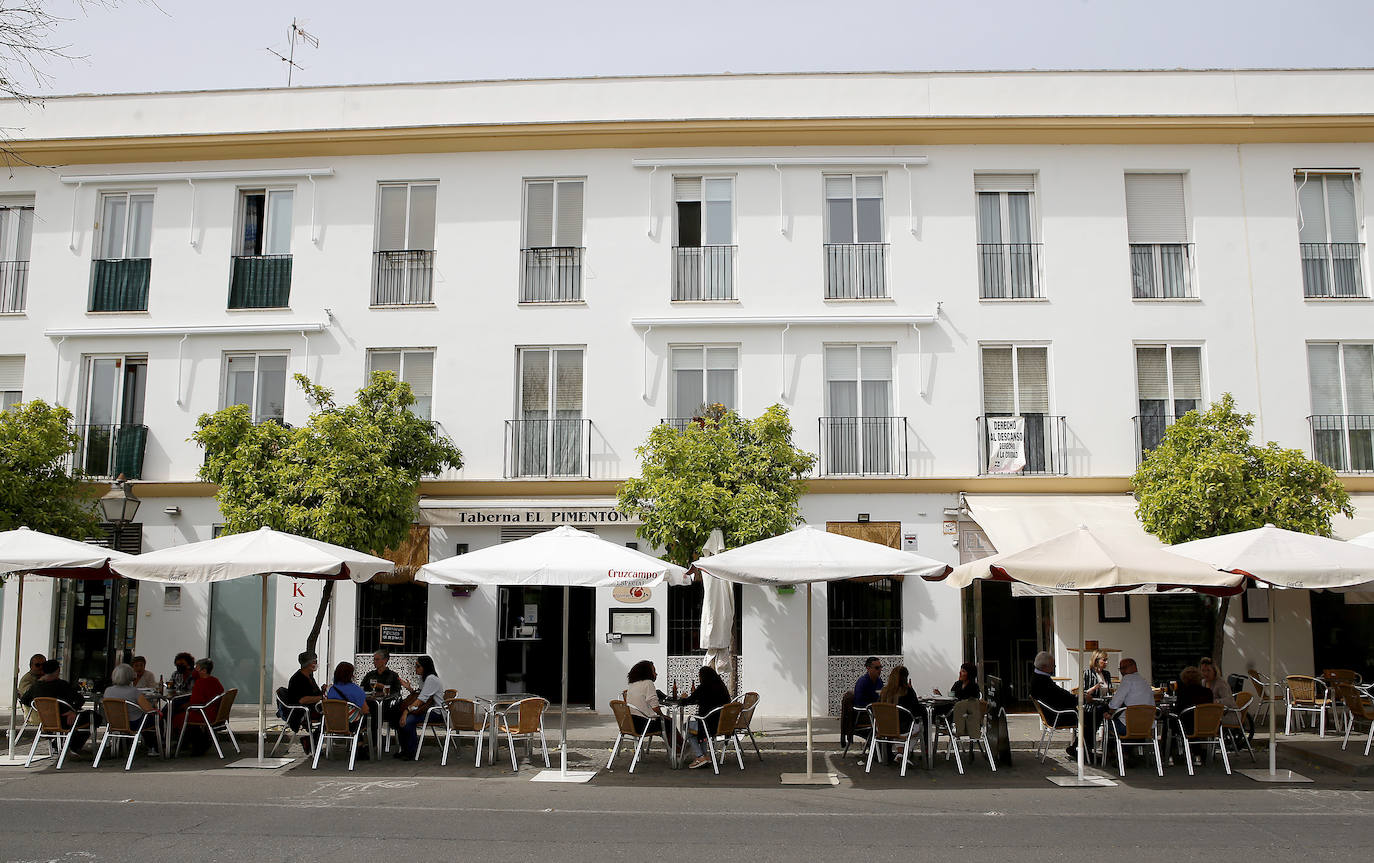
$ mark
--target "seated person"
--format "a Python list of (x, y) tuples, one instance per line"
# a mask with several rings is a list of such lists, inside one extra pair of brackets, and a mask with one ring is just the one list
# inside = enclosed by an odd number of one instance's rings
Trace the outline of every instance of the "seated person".
[(1084, 672), (1083, 681), (1083, 691), (1086, 699), (1105, 698), (1110, 695), (1113, 687), (1113, 679), (1107, 667), (1109, 656), (1107, 651), (1098, 649), (1092, 653), (1088, 669)]
[[(289, 679), (286, 689), (285, 700), (287, 704), (312, 707), (322, 699), (321, 689), (312, 676), (318, 667), (318, 657), (314, 652), (306, 651), (298, 655), (299, 668)], [(306, 717), (300, 711), (291, 711), (288, 723), (293, 732), (301, 731), (302, 726), (307, 726), (307, 733), (301, 734), (300, 743), (307, 754), (312, 750)]]
[(646, 727), (652, 726), (652, 733), (662, 733), (666, 718), (660, 708), (660, 696), (655, 685), (657, 675), (655, 665), (650, 660), (642, 660), (633, 665), (627, 675), (628, 686), (624, 694), (624, 700), (631, 709), (635, 731), (642, 734)]
[[(1119, 663), (1120, 678), (1116, 691), (1108, 702), (1107, 707), (1109, 712), (1114, 713), (1123, 707), (1136, 706), (1155, 706), (1153, 690), (1148, 681), (1139, 673), (1136, 661), (1125, 656)], [(1113, 720), (1117, 730), (1120, 734), (1125, 732), (1124, 717), (1116, 716)]]
[(865, 708), (878, 699), (884, 685), (881, 675), (882, 669), (882, 662), (876, 656), (869, 656), (865, 662), (865, 673), (857, 681), (854, 687), (853, 706), (860, 709)]
[(415, 759), (419, 743), (418, 728), (424, 721), (431, 707), (442, 707), (444, 690), (442, 682), (437, 674), (432, 658), (425, 654), (416, 659), (415, 673), (421, 680), (421, 687), (414, 692), (406, 708), (398, 729), (401, 744), (395, 757), (399, 759)]
[[(879, 692), (878, 702), (894, 704), (905, 709), (906, 713), (898, 712), (900, 730), (904, 735), (912, 728), (913, 724), (923, 725), (923, 735), (926, 716), (924, 707), (920, 703), (910, 683), (909, 673), (905, 665), (896, 665), (890, 674), (887, 682)], [(902, 757), (900, 745), (894, 755), (898, 760)]]
[(185, 652), (177, 653), (174, 659), (174, 671), (168, 682), (174, 692), (186, 692), (191, 689), (196, 679), (194, 669), (195, 660), (192, 654)]
[(1204, 657), (1200, 660), (1198, 668), (1201, 674), (1202, 684), (1210, 688), (1213, 694), (1213, 702), (1220, 703), (1227, 708), (1236, 708), (1235, 698), (1218, 665), (1209, 657)]
[(703, 767), (711, 763), (705, 741), (707, 735), (715, 736), (718, 729), (719, 714), (705, 718), (709, 714), (733, 700), (720, 675), (711, 667), (703, 665), (699, 670), (699, 685), (692, 694), (680, 700), (682, 705), (696, 705), (698, 715), (688, 722), (692, 732), (687, 735), (687, 742), (695, 758), (689, 765), (690, 769)]
[(144, 726), (142, 737), (150, 752), (157, 752), (157, 740), (156, 709), (134, 684), (136, 677), (136, 670), (129, 664), (120, 664), (113, 669), (110, 676), (111, 684), (104, 690), (103, 699), (117, 699), (126, 702), (130, 728), (137, 729), (145, 714), (156, 714)]
[(135, 656), (129, 664), (134, 674), (134, 679), (130, 685), (136, 689), (151, 689), (157, 687), (157, 681), (153, 674), (147, 670), (147, 662), (144, 656)]
[(332, 681), (322, 694), (325, 699), (340, 699), (348, 701), (361, 709), (364, 716), (368, 711), (368, 707), (366, 695), (362, 687), (352, 682), (355, 671), (353, 664), (348, 662), (340, 662), (336, 666), (332, 677)]
[[(189, 714), (189, 707), (200, 707), (209, 705), (212, 700), (224, 693), (225, 689), (220, 681), (213, 674), (214, 662), (207, 657), (196, 661), (193, 668), (195, 676), (185, 708), (173, 717), (173, 732), (180, 735), (182, 727), (189, 725), (186, 729), (193, 755), (203, 755), (211, 746), (209, 735), (200, 712)], [(215, 718), (211, 711), (206, 711), (210, 720)]]
[[(373, 695), (379, 686), (386, 688), (386, 692), (393, 695), (399, 695), (405, 686), (399, 674), (388, 667), (390, 652), (385, 649), (379, 649), (372, 655), (373, 669), (364, 676), (361, 687), (366, 694)], [(398, 721), (401, 708), (399, 701), (383, 705), (381, 712), (382, 719), (395, 725)]]
[(1176, 695), (1176, 700), (1173, 711), (1181, 720), (1185, 734), (1192, 734), (1194, 730), (1194, 712), (1183, 712), (1196, 705), (1214, 703), (1213, 691), (1203, 683), (1203, 676), (1198, 667), (1188, 666), (1179, 672), (1179, 684)]
[[(59, 706), (62, 711), (61, 717), (63, 729), (71, 729), (75, 723), (84, 726), (92, 716), (91, 711), (83, 710), (84, 698), (73, 684), (60, 678), (60, 662), (56, 660), (46, 660), (41, 668), (42, 674), (21, 698), (21, 702), (30, 706), (34, 699), (42, 697), (57, 699), (66, 703), (66, 707)], [(77, 752), (84, 746), (90, 735), (86, 727), (79, 727), (72, 737), (69, 752)]]
[(43, 676), (42, 667), (47, 660), (45, 656), (39, 652), (31, 656), (29, 663), (29, 669), (19, 680), (18, 689), (21, 699), (36, 681)]
[[(977, 739), (981, 734), (981, 720), (982, 710), (980, 705), (981, 693), (977, 680), (977, 667), (972, 663), (963, 663), (960, 667), (958, 679), (952, 684), (950, 695), (956, 700), (950, 712), (951, 724), (955, 734)], [(939, 689), (933, 690), (936, 695), (940, 695)]]
[[(1053, 711), (1069, 711), (1064, 713), (1045, 715), (1045, 721), (1052, 722), (1055, 728), (1074, 728), (1074, 738), (1065, 750), (1070, 758), (1077, 758), (1077, 697), (1071, 692), (1062, 688), (1053, 679), (1056, 666), (1053, 654), (1042, 650), (1033, 660), (1033, 673), (1030, 688), (1030, 695), (1033, 701)], [(1091, 734), (1090, 716), (1085, 714), (1085, 726)]]

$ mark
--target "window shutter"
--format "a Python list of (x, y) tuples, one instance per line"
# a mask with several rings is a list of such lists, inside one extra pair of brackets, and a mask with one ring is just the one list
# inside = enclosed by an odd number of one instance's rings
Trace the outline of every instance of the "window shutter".
[(860, 352), (861, 376), (864, 381), (887, 381), (892, 379), (892, 366), (891, 347), (861, 347)]
[(1355, 193), (1355, 184), (1353, 175), (1330, 175), (1325, 178), (1330, 230), (1330, 242), (1335, 243), (1359, 243), (1358, 223)]
[(18, 218), (16, 246), (13, 252), (15, 260), (26, 261), (30, 260), (31, 243), (34, 211), (33, 207), (25, 207), (10, 211)]
[(404, 371), (403, 380), (410, 385), (417, 399), (429, 399), (433, 394), (434, 355), (432, 351), (411, 351), (404, 354)]
[(709, 245), (730, 245), (733, 238), (733, 180), (724, 178), (706, 179), (704, 191), (706, 201), (705, 208), (706, 235), (705, 242)]
[(858, 380), (859, 362), (857, 345), (831, 346), (825, 349), (826, 380), (831, 381), (853, 381)]
[(22, 391), (23, 385), (25, 356), (0, 357), (0, 392), (13, 392)]
[(1012, 359), (1010, 347), (985, 347), (982, 351), (983, 392), (984, 412), (988, 414), (1009, 414), (1013, 412), (1014, 402), (1012, 384)]
[(1200, 402), (1202, 398), (1202, 391), (1199, 347), (1173, 347), (1172, 354), (1173, 397), (1176, 400), (1196, 400)]
[(554, 184), (550, 180), (526, 183), (525, 248), (545, 248), (553, 245), (553, 226)]
[(673, 348), (671, 352), (671, 367), (674, 371), (700, 369), (702, 368), (702, 349), (697, 347), (688, 348)]
[(378, 251), (394, 251), (406, 249), (407, 186), (403, 185), (384, 185), (379, 188), (378, 243)]
[(558, 181), (555, 245), (562, 247), (580, 247), (583, 243), (583, 182), (579, 181)]
[(151, 234), (153, 203), (153, 195), (144, 194), (129, 196), (129, 239), (125, 254), (130, 258), (149, 258), (151, 254)]
[(715, 347), (706, 349), (706, 368), (713, 370), (733, 370), (738, 368), (738, 349), (733, 347)]
[(127, 225), (128, 197), (122, 194), (105, 195), (102, 202), (101, 233), (101, 249), (100, 258), (105, 259), (119, 259), (124, 257), (124, 244)]
[(1047, 368), (1047, 349), (1043, 347), (1017, 348), (1017, 380), (1019, 395), (1019, 412), (1024, 413), (1048, 414), (1049, 410)]
[(862, 199), (881, 199), (883, 195), (883, 176), (861, 176), (855, 178), (855, 197)]
[(990, 174), (976, 174), (974, 178), (975, 192), (1033, 192), (1035, 187), (1035, 174), (1018, 174), (992, 173)]
[(401, 354), (397, 351), (370, 351), (369, 356), (369, 379), (372, 372), (388, 371), (394, 374), (399, 381), (401, 377)]
[(549, 409), (549, 352), (545, 350), (526, 350), (521, 352), (521, 405), (522, 413), (546, 413)]
[(267, 192), (269, 235), (265, 238), (264, 253), (270, 255), (286, 255), (291, 253), (291, 237), (293, 217), (293, 192), (289, 190)]
[(702, 201), (702, 177), (674, 177), (674, 189), (675, 201)]
[(1313, 415), (1341, 415), (1345, 413), (1340, 384), (1339, 344), (1312, 344), (1308, 345), (1309, 371), (1312, 411)]
[(1374, 346), (1367, 344), (1347, 344), (1342, 347), (1346, 401), (1346, 413), (1353, 416), (1374, 416)]
[(555, 409), (560, 412), (582, 412), (583, 381), (583, 355), (581, 350), (558, 350), (556, 354), (556, 402)]
[(1185, 212), (1183, 174), (1126, 174), (1126, 194), (1129, 243), (1135, 244), (1182, 244), (1188, 242)]
[(431, 185), (414, 185), (410, 187), (409, 217), (407, 249), (425, 251), (432, 251), (435, 247), (435, 215), (437, 192), (437, 186)]
[(1136, 351), (1137, 357), (1137, 375), (1138, 397), (1141, 401), (1168, 400), (1168, 388), (1165, 347), (1138, 347)]
[(824, 179), (825, 195), (827, 199), (836, 200), (847, 200), (853, 198), (853, 179), (851, 175), (827, 175)]

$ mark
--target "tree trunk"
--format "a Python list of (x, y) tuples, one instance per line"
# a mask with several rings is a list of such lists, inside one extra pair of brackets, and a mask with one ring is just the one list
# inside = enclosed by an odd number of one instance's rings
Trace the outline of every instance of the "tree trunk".
[(306, 642), (305, 650), (313, 653), (317, 653), (316, 647), (322, 627), (332, 596), (334, 585), (333, 580), (326, 580), (324, 584), (322, 594), (313, 625)]
[(1220, 597), (1215, 614), (1212, 651), (1211, 656), (1217, 668), (1225, 672), (1225, 667), (1223, 663), (1223, 653), (1225, 642), (1225, 624), (1227, 619), (1230, 597)]

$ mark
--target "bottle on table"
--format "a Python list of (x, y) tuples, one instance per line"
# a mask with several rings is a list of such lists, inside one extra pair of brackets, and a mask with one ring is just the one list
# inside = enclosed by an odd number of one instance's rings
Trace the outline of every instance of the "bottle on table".
[(166, 685), (164, 678), (160, 674), (158, 681), (158, 685), (157, 690), (159, 694), (165, 696), (167, 692)]

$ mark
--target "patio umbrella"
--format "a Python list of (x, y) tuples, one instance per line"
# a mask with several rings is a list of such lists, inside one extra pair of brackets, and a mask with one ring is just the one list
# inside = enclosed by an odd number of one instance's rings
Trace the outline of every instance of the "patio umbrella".
[[(1144, 588), (1184, 588), (1213, 594), (1238, 592), (1241, 578), (1172, 554), (1165, 550), (1140, 541), (1112, 535), (1100, 535), (1084, 525), (1019, 551), (961, 565), (945, 582), (960, 589), (979, 576), (998, 581), (1018, 582), (1051, 592), (1078, 595), (1078, 641), (1081, 649), (1083, 635), (1084, 599), (1087, 593), (1133, 592)], [(1077, 713), (1079, 744), (1077, 748), (1077, 776), (1064, 784), (1085, 785), (1109, 782), (1084, 778), (1084, 745), (1083, 691), (1079, 686)]]
[(16, 762), (13, 755), (15, 715), (17, 711), (23, 605), (24, 573), (30, 573), (59, 578), (102, 580), (112, 578), (109, 566), (110, 560), (130, 558), (129, 554), (113, 549), (20, 527), (14, 530), (0, 532), (0, 575), (18, 573), (17, 604), (15, 627), (15, 662), (8, 736), (9, 750), (3, 763), (23, 763), (22, 759)]
[(806, 687), (807, 773), (782, 775), (784, 784), (835, 784), (834, 774), (815, 775), (813, 764), (812, 683), (812, 619), (811, 596), (813, 583), (857, 578), (902, 575), (933, 577), (943, 576), (951, 570), (946, 564), (911, 553), (807, 526), (801, 526), (789, 532), (698, 560), (694, 564), (698, 570), (731, 582), (773, 586), (806, 584)]
[[(733, 586), (716, 576), (702, 573), (703, 589), (703, 600), (699, 631), (700, 645), (707, 651), (703, 665), (712, 667), (726, 681), (732, 680), (733, 673), (732, 638), (735, 610)], [(702, 557), (708, 557), (724, 551), (723, 535), (721, 529), (713, 529), (702, 551)]]
[(540, 772), (535, 781), (586, 782), (595, 775), (594, 771), (567, 771), (567, 711), (569, 603), (570, 587), (651, 586), (666, 580), (680, 581), (686, 576), (684, 568), (569, 526), (561, 526), (524, 539), (489, 547), (424, 565), (416, 574), (416, 581), (434, 584), (506, 586), (547, 586), (563, 588), (562, 662), (560, 728), (560, 770)]
[[(1170, 547), (1169, 552), (1203, 562), (1220, 570), (1247, 576), (1267, 586), (1270, 592), (1269, 617), (1270, 698), (1275, 698), (1275, 610), (1272, 598), (1274, 589), (1342, 589), (1374, 582), (1374, 550), (1363, 543), (1363, 537), (1348, 542), (1277, 528), (1272, 524), (1260, 528), (1183, 543)], [(1249, 771), (1242, 772), (1265, 781), (1280, 781), (1276, 769), (1276, 724), (1271, 700), (1269, 763), (1267, 775), (1260, 777)]]
[(368, 582), (378, 573), (391, 571), (395, 565), (390, 561), (340, 546), (263, 527), (257, 530), (164, 549), (117, 561), (111, 564), (117, 573), (136, 580), (176, 584), (203, 584), (254, 576), (261, 576), (261, 664), (259, 676), (258, 737), (258, 759), (242, 759), (231, 766), (254, 767), (279, 767), (293, 759), (265, 759), (265, 749), (268, 657), (266, 647), (268, 594), (268, 575), (278, 574), (292, 577), (329, 580), (350, 578), (355, 582)]

